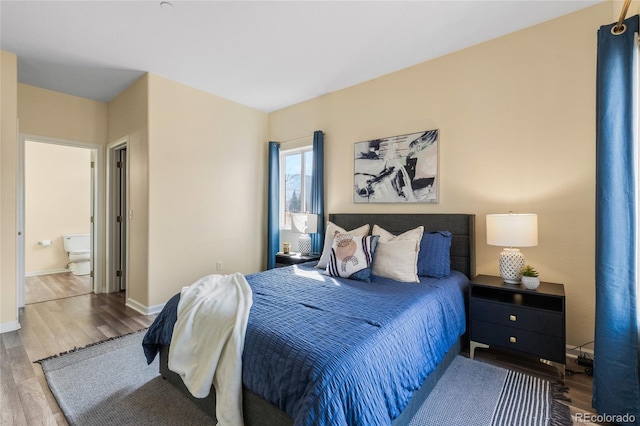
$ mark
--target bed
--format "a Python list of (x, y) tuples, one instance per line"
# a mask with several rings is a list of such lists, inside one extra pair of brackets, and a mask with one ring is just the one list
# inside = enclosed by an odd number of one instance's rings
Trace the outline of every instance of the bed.
[[(420, 283), (401, 283), (374, 276), (370, 283), (326, 276), (312, 264), (296, 265), (246, 276), (255, 294), (247, 328), (243, 361), (243, 409), (245, 425), (342, 424), (380, 424), (407, 425), (451, 361), (459, 353), (466, 327), (465, 298), (468, 277), (474, 277), (474, 215), (459, 214), (330, 214), (329, 221), (347, 230), (355, 229), (365, 224), (376, 224), (396, 235), (422, 225), (425, 231), (451, 231), (451, 277), (447, 279), (420, 278)], [(152, 326), (145, 340), (145, 352), (158, 350), (160, 355), (160, 371), (163, 377), (188, 394), (180, 378), (167, 368), (169, 342), (156, 336), (171, 335), (179, 295), (175, 295), (167, 304)], [(215, 396), (213, 392), (206, 398), (193, 400), (215, 418)]]

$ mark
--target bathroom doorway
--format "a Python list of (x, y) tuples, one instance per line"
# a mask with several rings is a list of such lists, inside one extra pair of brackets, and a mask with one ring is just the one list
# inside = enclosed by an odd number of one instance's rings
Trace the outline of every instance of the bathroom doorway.
[[(101, 283), (96, 274), (98, 264), (94, 261), (100, 258), (96, 228), (99, 224), (97, 202), (100, 192), (98, 170), (101, 147), (95, 145), (22, 134), (19, 141), (18, 216), (18, 306), (22, 307), (27, 304), (81, 295), (99, 291)], [(68, 250), (72, 241), (76, 242), (71, 255)]]

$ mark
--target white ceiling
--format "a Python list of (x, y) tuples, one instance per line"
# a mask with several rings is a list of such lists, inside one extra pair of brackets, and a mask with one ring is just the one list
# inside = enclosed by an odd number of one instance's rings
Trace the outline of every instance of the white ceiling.
[(369, 80), (598, 3), (604, 0), (412, 1), (198, 1), (170, 0), (173, 6), (167, 10), (157, 1), (2, 1), (0, 5), (0, 42), (2, 49), (18, 54), (18, 80), (23, 83), (97, 100), (108, 102), (145, 72), (151, 72), (219, 96), (268, 112)]

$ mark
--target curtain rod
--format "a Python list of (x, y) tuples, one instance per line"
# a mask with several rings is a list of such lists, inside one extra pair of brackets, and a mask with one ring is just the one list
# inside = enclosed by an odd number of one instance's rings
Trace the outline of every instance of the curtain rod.
[(624, 31), (623, 21), (625, 20), (627, 12), (631, 2), (631, 0), (625, 0), (619, 18), (615, 27), (613, 27), (612, 31), (614, 34), (618, 34)]
[(282, 142), (284, 143), (288, 143), (293, 142), (304, 139), (313, 138), (313, 133), (312, 135), (304, 136), (289, 140)]
[[(314, 134), (311, 134), (311, 135), (299, 137), (294, 139), (288, 140), (281, 143), (288, 143), (293, 142), (304, 139), (313, 138), (314, 136)], [(324, 132), (321, 133), (324, 135)]]

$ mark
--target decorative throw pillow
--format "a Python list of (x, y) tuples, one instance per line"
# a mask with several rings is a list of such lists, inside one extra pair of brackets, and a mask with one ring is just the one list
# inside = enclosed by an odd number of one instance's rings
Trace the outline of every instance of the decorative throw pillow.
[(444, 278), (450, 276), (450, 251), (452, 239), (452, 233), (447, 231), (426, 232), (423, 236), (420, 245), (420, 250), (418, 258), (418, 275), (422, 276), (426, 276), (434, 278)]
[(396, 236), (375, 224), (371, 234), (380, 236), (376, 251), (372, 272), (375, 275), (392, 279), (403, 282), (419, 282), (417, 265), (418, 261), (419, 244), (424, 230), (423, 225)]
[(325, 234), (323, 250), (319, 261), (316, 266), (317, 268), (326, 269), (331, 254), (332, 244), (336, 233), (348, 233), (355, 236), (367, 236), (369, 232), (370, 226), (367, 224), (353, 230), (347, 231), (328, 220)]
[(361, 281), (370, 282), (371, 268), (379, 236), (361, 236), (337, 233), (334, 238), (332, 244), (330, 258), (326, 269), (326, 273), (331, 276), (347, 278)]

